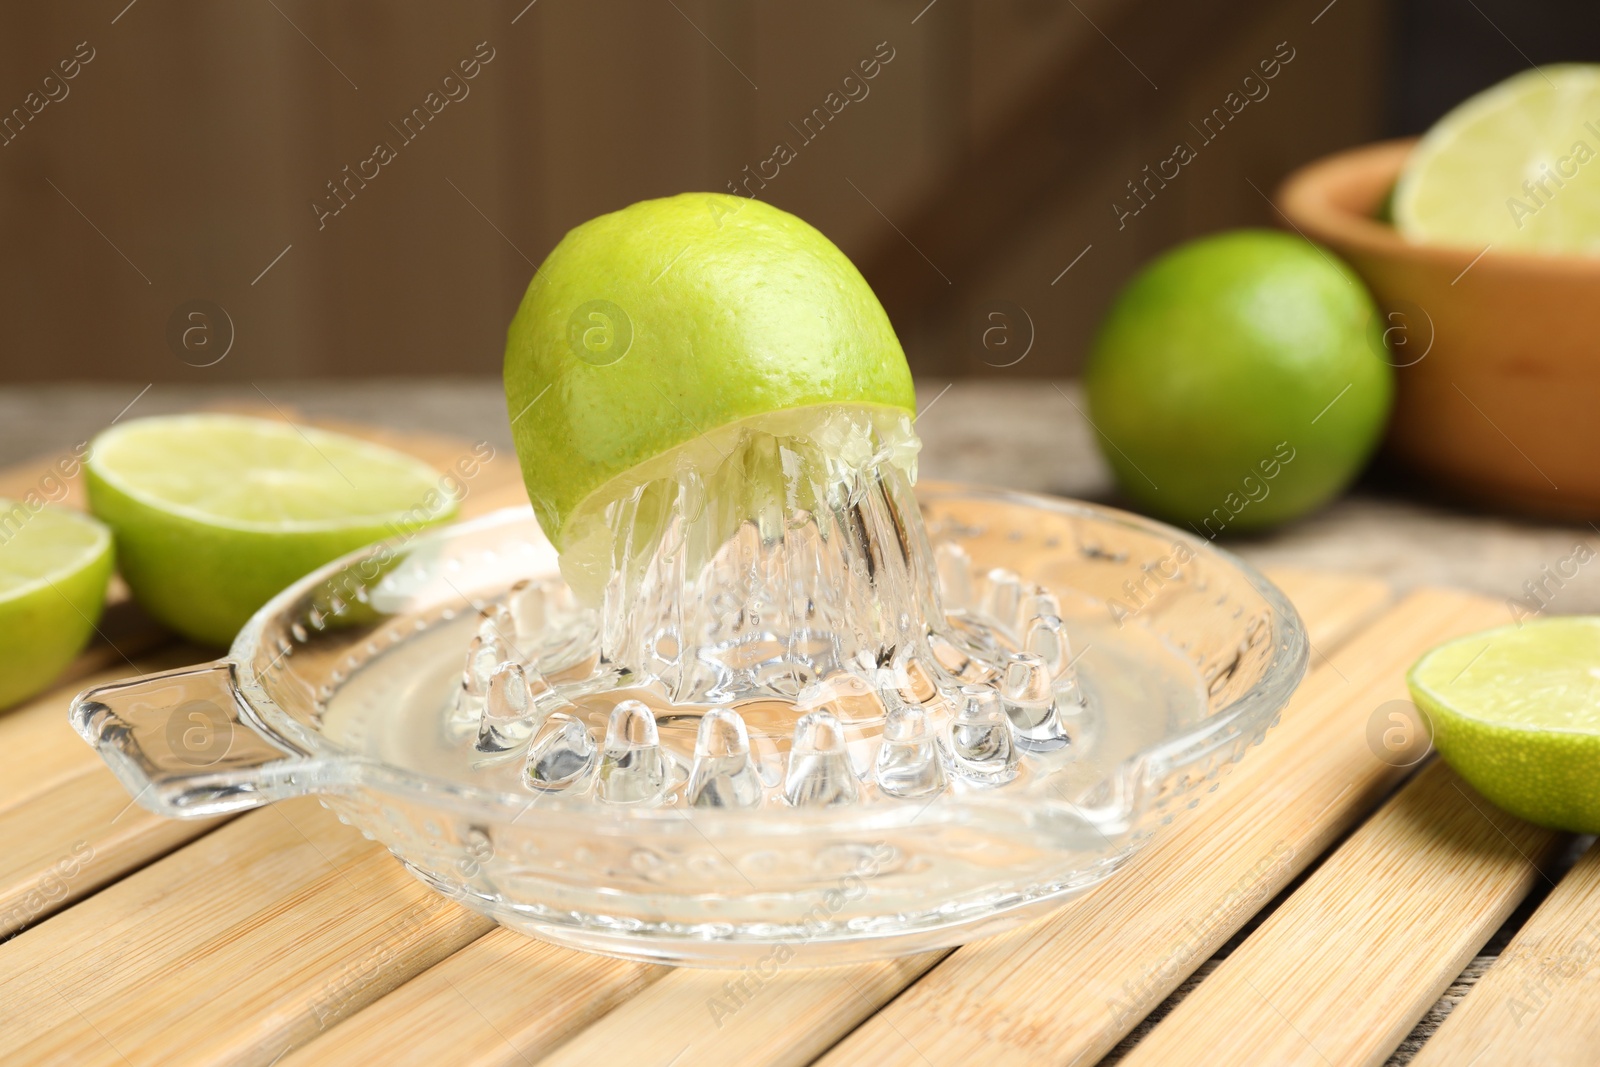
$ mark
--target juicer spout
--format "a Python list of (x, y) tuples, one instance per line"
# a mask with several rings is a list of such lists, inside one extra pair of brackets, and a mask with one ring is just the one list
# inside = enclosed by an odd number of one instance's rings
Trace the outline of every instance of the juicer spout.
[(202, 818), (243, 810), (313, 791), (321, 763), (272, 739), (239, 695), (232, 663), (220, 661), (148, 675), (86, 690), (74, 699), (69, 715), (73, 727), (100, 755), (139, 805), (166, 817)]

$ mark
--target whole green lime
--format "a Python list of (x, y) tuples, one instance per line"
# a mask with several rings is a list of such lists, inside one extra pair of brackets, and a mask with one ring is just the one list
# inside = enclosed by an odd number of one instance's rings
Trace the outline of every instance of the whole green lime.
[(1332, 254), (1305, 239), (1275, 231), (1240, 230), (1194, 240), (1163, 255), (1137, 275), (1120, 294), (1096, 337), (1085, 374), (1087, 400), (1103, 451), (1125, 493), (1151, 512), (1189, 525), (1204, 537), (1265, 527), (1308, 513), (1339, 493), (1359, 471), (1378, 442), (1391, 404), (1393, 384), (1377, 308), (1359, 278)]
[(586, 222), (569, 232), (538, 269), (509, 328), (504, 373), (513, 437), (531, 500), (545, 533), (562, 549), (576, 518), (610, 496), (603, 487), (641, 464), (740, 420), (815, 405), (851, 405), (900, 414), (914, 412), (914, 393), (903, 351), (879, 302), (852, 263), (823, 234), (794, 216), (761, 202), (725, 194), (689, 193), (639, 203)]

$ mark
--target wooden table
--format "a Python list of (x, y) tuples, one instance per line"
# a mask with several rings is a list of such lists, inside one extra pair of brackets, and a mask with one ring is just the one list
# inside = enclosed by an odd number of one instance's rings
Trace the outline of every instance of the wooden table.
[[(1370, 745), (1367, 727), (1386, 702), (1404, 698), (1403, 670), (1439, 640), (1504, 621), (1504, 601), (1443, 587), (1400, 591), (1371, 577), (1281, 567), (1271, 573), (1303, 613), (1315, 649), (1312, 670), (1275, 728), (1201, 805), (1109, 882), (1028, 928), (948, 952), (843, 968), (782, 971), (765, 982), (731, 987), (735, 974), (623, 962), (559, 949), (513, 934), (430, 893), (385, 852), (308, 799), (200, 823), (163, 821), (134, 805), (64, 718), (72, 694), (88, 683), (198, 660), (207, 654), (178, 645), (117, 596), (98, 639), (54, 690), (0, 718), (0, 938), (0, 1064), (512, 1064), (927, 1063), (1326, 1064), (1407, 1062), (1426, 1016), (1449, 1012), (1413, 1062), (1435, 1064), (1593, 1063), (1600, 1044), (1600, 851), (1539, 829), (1496, 811), (1438, 761), (1397, 768)], [(479, 513), (523, 499), (513, 460), (503, 452), (474, 483), (464, 510)], [(454, 439), (411, 433), (389, 441), (443, 465), (464, 447)], [(0, 477), (0, 495), (25, 491), (43, 469), (33, 464)]]

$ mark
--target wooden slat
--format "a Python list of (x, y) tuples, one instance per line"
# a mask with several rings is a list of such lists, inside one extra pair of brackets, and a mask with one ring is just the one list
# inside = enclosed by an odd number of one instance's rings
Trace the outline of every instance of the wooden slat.
[[(638, 978), (607, 960), (551, 949), (516, 948), (522, 935), (498, 930), (285, 1060), (285, 1067), (373, 1058), (386, 1063), (430, 1063), (431, 1050), (449, 1048), (452, 1063), (477, 1067), (514, 1063), (549, 1050), (563, 1037), (600, 1016)], [(692, 1050), (688, 1062), (808, 1062), (938, 960), (941, 954), (931, 953), (903, 960), (815, 971), (778, 971), (752, 993), (749, 976), (737, 972), (649, 968), (644, 978), (654, 984), (556, 1052), (556, 1063), (580, 1063), (606, 1051), (642, 1063), (666, 1063), (682, 1045)], [(1388, 602), (1392, 594), (1385, 583), (1358, 577), (1299, 571), (1273, 575), (1296, 603), (1317, 645), (1332, 652)], [(589, 982), (594, 1003), (552, 997), (547, 1007), (533, 1013), (506, 990), (541, 990), (579, 980)], [(485, 1035), (485, 1020), (502, 1041)], [(446, 984), (457, 996), (436, 996)]]
[[(688, 1062), (806, 1064), (827, 1049), (841, 1026), (861, 1022), (944, 955), (933, 953), (849, 968), (778, 970), (768, 978), (721, 970), (682, 969), (620, 961), (545, 945), (503, 928), (477, 941), (315, 1041), (284, 1058), (279, 1067), (326, 1067), (364, 1060), (396, 1065), (433, 1065), (444, 1059), (455, 1067), (484, 1067), (538, 1061), (549, 1065), (591, 1064), (623, 1051), (629, 1064), (667, 1066), (688, 1050)], [(773, 1044), (773, 1034), (784, 1035), (785, 1044)]]
[(1287, 596), (1301, 616), (1309, 639), (1314, 647), (1310, 664), (1314, 668), (1321, 665), (1323, 656), (1332, 654), (1363, 627), (1371, 623), (1395, 598), (1395, 591), (1387, 582), (1361, 575), (1293, 568), (1274, 568), (1266, 574)]
[(1413, 1067), (1450, 1067), (1475, 1063), (1500, 1067), (1591, 1067), (1600, 1057), (1600, 845), (1591, 845), (1573, 869), (1558, 883), (1460, 1005), (1448, 1017), (1413, 1062)]
[[(99, 756), (75, 734), (68, 720), (67, 710), (79, 690), (137, 674), (123, 663), (85, 677), (67, 686), (59, 686), (0, 716), (0, 812), (27, 803), (35, 795), (88, 771), (104, 768)], [(150, 673), (206, 660), (207, 654), (192, 647), (176, 645), (140, 658), (139, 667)]]
[(990, 1064), (1090, 1063), (1103, 1054), (1296, 874), (1383, 797), (1402, 772), (1375, 758), (1364, 737), (1367, 718), (1382, 702), (1404, 697), (1403, 672), (1419, 654), (1443, 639), (1500, 621), (1504, 606), (1485, 598), (1439, 589), (1415, 592), (1314, 670), (1261, 748), (1251, 753), (1197, 812), (1099, 889), (1055, 915), (1020, 931), (963, 947), (840, 1043), (822, 1063), (933, 1064), (979, 1062)]
[(1124, 1067), (1190, 1064), (1381, 1064), (1541, 876), (1538, 867), (1565, 838), (1497, 811), (1441, 761), (1434, 761), (1359, 829), (1203, 983), (1131, 1051)]
[[(101, 670), (84, 677), (79, 685), (56, 687), (0, 716), (0, 811), (17, 806), (64, 780), (78, 776), (100, 762), (99, 757), (75, 735), (67, 719), (67, 709), (79, 688), (108, 683), (135, 673), (126, 666)], [(150, 658), (151, 665), (180, 666), (184, 660), (183, 656)]]
[(461, 1067), (469, 1064), (533, 1062), (570, 1036), (669, 973), (670, 968), (597, 956), (550, 945), (500, 927), (452, 955), (341, 1025), (284, 1058), (277, 1067), (339, 1066), (361, 1062)]
[[(132, 673), (125, 663), (120, 668), (89, 676), (34, 699), (0, 719), (0, 937), (39, 921), (160, 854), (213, 828), (220, 820), (174, 821), (155, 816), (136, 806), (94, 751), (75, 734), (67, 720), (67, 708), (79, 687), (112, 681)], [(205, 657), (195, 649), (179, 646), (140, 656), (140, 665), (152, 671), (179, 666)]]
[(491, 923), (430, 892), (387, 854), (305, 798), (247, 814), (0, 946), (0, 1062), (117, 1065), (265, 1064), (484, 933)]
[(103, 767), (59, 783), (32, 798), (26, 805), (0, 809), (0, 937), (32, 925), (166, 852), (211, 830), (224, 819), (171, 820), (140, 809)]
[(840, 1032), (864, 1021), (945, 955), (940, 951), (841, 968), (782, 970), (767, 978), (758, 971), (676, 970), (578, 1036), (543, 1062), (548, 1067), (581, 1067), (610, 1060), (648, 1067), (671, 1067), (674, 1063), (743, 1065), (756, 1063), (800, 1067), (826, 1051)]

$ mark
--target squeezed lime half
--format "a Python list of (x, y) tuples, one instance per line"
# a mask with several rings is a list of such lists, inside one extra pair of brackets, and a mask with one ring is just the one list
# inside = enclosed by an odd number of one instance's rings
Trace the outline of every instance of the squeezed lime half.
[(154, 616), (183, 635), (206, 644), (226, 645), (250, 616), (278, 591), (318, 566), (367, 544), (444, 520), (456, 512), (456, 500), (442, 487), (439, 472), (411, 456), (345, 435), (284, 422), (221, 414), (197, 414), (130, 421), (96, 437), (87, 466), (90, 507), (115, 532), (118, 566), (137, 600)]
[(1412, 667), (1407, 679), (1414, 701), (1432, 719), (1434, 743), (1443, 758), (1485, 797), (1508, 812), (1542, 826), (1584, 833), (1600, 832), (1600, 616), (1550, 618), (1516, 624), (1454, 640), (1429, 651)]
[(741, 420), (825, 404), (874, 409), (879, 419), (916, 413), (911, 374), (886, 314), (860, 272), (827, 237), (800, 219), (765, 203), (723, 193), (686, 193), (638, 203), (585, 222), (568, 233), (538, 269), (508, 330), (504, 377), (513, 436), (531, 501), (546, 534), (563, 553), (580, 519), (614, 499), (634, 468)]
[(87, 642), (102, 612), (112, 565), (112, 537), (106, 526), (83, 514), (54, 507), (33, 508), (22, 502), (0, 498), (0, 708), (8, 707), (44, 689), (67, 666)]

